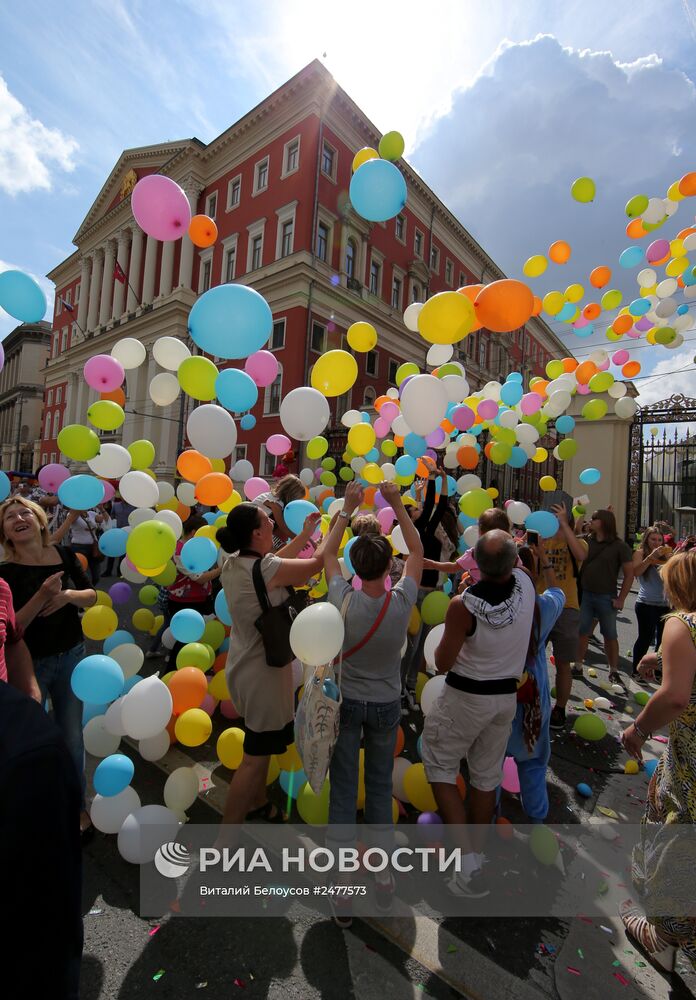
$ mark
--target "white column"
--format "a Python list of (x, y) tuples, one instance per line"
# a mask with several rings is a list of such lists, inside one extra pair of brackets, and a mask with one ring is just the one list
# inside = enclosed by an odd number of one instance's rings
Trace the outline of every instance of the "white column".
[(148, 235), (146, 245), (144, 275), (142, 299), (142, 304), (147, 305), (152, 303), (154, 297), (154, 293), (156, 270), (156, 262), (158, 241), (152, 237)]
[(174, 241), (165, 241), (163, 245), (161, 260), (159, 292), (159, 297), (164, 297), (169, 296), (172, 290), (173, 272), (173, 267), (175, 247)]
[(90, 258), (84, 255), (81, 260), (80, 295), (77, 316), (77, 322), (82, 331), (86, 331), (86, 324), (90, 291)]
[(134, 312), (139, 303), (138, 297), (140, 290), (140, 273), (142, 257), (143, 236), (143, 232), (140, 227), (134, 224), (131, 231), (131, 254), (129, 270), (129, 286), (127, 294), (127, 312)]
[(89, 297), (89, 301), (87, 325), (87, 330), (94, 330), (97, 325), (99, 313), (100, 291), (102, 275), (103, 261), (103, 250), (100, 248), (93, 253), (92, 258), (92, 268)]
[[(192, 270), (194, 255), (194, 246), (187, 232), (182, 238), (181, 243), (181, 249), (178, 284), (178, 287), (192, 288)], [(192, 214), (196, 215), (198, 199), (202, 189), (199, 185), (191, 181), (185, 183), (183, 188), (189, 200)]]
[[(124, 229), (118, 234), (118, 242), (117, 261), (124, 275), (127, 275), (128, 269), (128, 253), (130, 238), (130, 230)], [(114, 280), (114, 289), (112, 319), (119, 319), (124, 311), (126, 285), (118, 280)]]
[(88, 396), (89, 388), (83, 378), (79, 377), (77, 382), (75, 422), (81, 424), (86, 423), (86, 413), (88, 406)]
[(148, 390), (151, 381), (158, 372), (158, 367), (151, 353), (148, 354), (147, 367), (142, 366), (137, 370), (145, 375), (143, 390), (137, 398), (143, 398), (147, 401), (144, 408), (149, 415), (144, 418), (143, 433), (143, 438), (150, 441), (155, 445), (156, 453), (156, 459), (160, 457), (159, 439), (161, 426), (165, 421), (153, 419), (153, 414), (170, 416), (169, 411), (165, 415), (160, 408), (156, 407), (150, 398)]
[(101, 297), (99, 317), (99, 326), (105, 326), (111, 317), (111, 307), (113, 291), (113, 275), (115, 259), (115, 240), (108, 240), (106, 244), (104, 255), (104, 267), (102, 275)]
[(66, 387), (66, 400), (67, 404), (63, 423), (66, 425), (81, 422), (77, 416), (78, 392), (78, 377), (76, 373), (71, 373), (68, 378), (68, 383)]

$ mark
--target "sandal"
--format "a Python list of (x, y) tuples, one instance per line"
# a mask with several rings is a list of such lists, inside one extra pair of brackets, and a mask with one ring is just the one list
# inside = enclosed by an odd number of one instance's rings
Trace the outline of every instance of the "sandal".
[(267, 801), (264, 805), (246, 814), (245, 822), (260, 820), (274, 824), (282, 824), (287, 823), (288, 819), (287, 815), (272, 802)]
[(619, 908), (620, 917), (624, 925), (627, 938), (648, 960), (654, 967), (662, 971), (670, 972), (674, 970), (677, 950), (676, 946), (652, 924), (648, 920), (638, 907), (630, 899), (624, 901)]

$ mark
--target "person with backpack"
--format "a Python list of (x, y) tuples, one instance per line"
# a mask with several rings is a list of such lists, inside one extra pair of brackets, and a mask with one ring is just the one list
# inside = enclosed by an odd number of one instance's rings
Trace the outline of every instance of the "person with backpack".
[(552, 505), (551, 511), (558, 518), (559, 528), (555, 535), (544, 543), (544, 566), (537, 559), (536, 572), (538, 594), (545, 593), (547, 584), (545, 570), (547, 564), (553, 567), (557, 584), (566, 596), (563, 610), (548, 634), (547, 641), (551, 642), (556, 672), (556, 701), (551, 713), (549, 724), (551, 729), (562, 730), (566, 723), (566, 707), (571, 693), (573, 676), (582, 676), (582, 669), (574, 670), (572, 666), (577, 660), (580, 618), (578, 584), (579, 569), (588, 554), (588, 545), (585, 540), (577, 537), (570, 523), (565, 504)]

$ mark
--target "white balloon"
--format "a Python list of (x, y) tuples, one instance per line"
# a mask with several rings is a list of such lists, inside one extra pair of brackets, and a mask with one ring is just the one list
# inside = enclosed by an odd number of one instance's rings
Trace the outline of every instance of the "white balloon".
[(117, 834), (124, 822), (127, 816), (139, 809), (141, 805), (140, 797), (134, 788), (130, 784), (115, 796), (109, 796), (95, 795), (90, 808), (90, 817), (95, 828), (104, 834)]
[(395, 400), (399, 400), (399, 391), (396, 387), (391, 387), (386, 391), (386, 395)]
[(500, 382), (496, 381), (490, 381), (485, 385), (481, 391), (481, 396), (485, 399), (499, 400), (502, 386)]
[(594, 708), (604, 710), (609, 710), (612, 706), (611, 702), (606, 697), (600, 696), (593, 699), (594, 704)]
[(680, 333), (690, 329), (693, 325), (694, 319), (690, 312), (677, 317), (672, 323), (671, 325), (675, 332)]
[(537, 451), (537, 447), (536, 443), (521, 442), (519, 446), (524, 451), (528, 458), (533, 458)]
[[(408, 330), (417, 333), (418, 331), (418, 317), (422, 309), (424, 304), (419, 302), (413, 302), (404, 310), (403, 319), (404, 323)], [(441, 363), (443, 362), (435, 362), (435, 364)]]
[(667, 349), (672, 350), (682, 346), (684, 342), (684, 338), (681, 333), (678, 333), (673, 341), (669, 344), (664, 345)]
[(696, 250), (696, 233), (691, 233), (685, 237), (683, 241), (684, 249), (687, 253)]
[[(128, 642), (113, 648), (109, 654), (121, 667), (126, 679), (133, 676), (138, 673), (144, 662), (144, 654), (141, 648), (134, 643)], [(125, 735), (125, 731), (121, 735)]]
[(246, 459), (241, 459), (233, 465), (229, 476), (236, 482), (245, 482), (254, 476), (254, 468), (251, 462)]
[(656, 288), (656, 294), (659, 299), (665, 299), (673, 295), (677, 292), (678, 286), (677, 279), (670, 277), (660, 281)]
[(181, 767), (176, 769), (170, 774), (165, 783), (163, 794), (165, 805), (174, 812), (185, 811), (191, 806), (198, 796), (199, 778), (193, 767)]
[(345, 564), (345, 561), (342, 557), (338, 559), (340, 569), (342, 575), (345, 580), (350, 580), (353, 575)]
[(615, 399), (619, 399), (626, 395), (627, 390), (625, 383), (618, 381), (612, 384), (607, 391), (609, 396)]
[(502, 411), (499, 415), (499, 422), (501, 426), (510, 429), (516, 426), (520, 417), (513, 409)]
[(178, 485), (176, 491), (176, 495), (179, 501), (186, 506), (192, 507), (196, 503), (195, 492), (195, 487), (192, 483), (184, 482)]
[(158, 480), (159, 504), (165, 504), (172, 500), (175, 496), (175, 490), (173, 485), (169, 483)]
[(506, 506), (506, 512), (512, 524), (517, 525), (522, 525), (526, 519), (531, 513), (531, 509), (526, 503), (519, 501), (514, 501)]
[(330, 504), (327, 511), (327, 515), (331, 518), (342, 510), (345, 502), (343, 498), (337, 498)]
[(222, 407), (214, 404), (204, 404), (195, 408), (190, 415), (187, 422), (187, 435), (193, 447), (209, 458), (224, 458), (232, 454), (236, 446), (237, 440), (237, 428), (234, 420), (230, 413)]
[(184, 342), (178, 338), (168, 337), (162, 337), (155, 341), (152, 352), (155, 360), (159, 366), (173, 372), (177, 371), (182, 362), (191, 356), (191, 352)]
[(398, 552), (402, 554), (408, 554), (408, 548), (405, 541), (401, 527), (396, 524), (391, 533), (391, 539), (393, 546), (396, 550)]
[(427, 666), (432, 668), (435, 667), (435, 651), (441, 640), (444, 634), (445, 626), (444, 622), (433, 627), (429, 632), (425, 641), (424, 648), (424, 656)]
[(105, 724), (105, 714), (91, 718), (84, 728), (83, 735), (85, 750), (93, 756), (104, 758), (116, 752), (120, 744), (121, 737), (108, 731)]
[(292, 390), (282, 401), (280, 407), (280, 419), (282, 427), (290, 437), (300, 441), (307, 441), (321, 433), (330, 421), (330, 409), (327, 399), (317, 390), (306, 386), (302, 386)]
[(127, 581), (133, 583), (144, 583), (147, 578), (130, 565), (126, 557), (125, 557), (120, 561), (119, 571), (120, 575)]
[(143, 471), (130, 471), (120, 478), (119, 485), (119, 492), (125, 501), (135, 507), (154, 507), (159, 501), (159, 491), (156, 481)]
[(591, 353), (589, 358), (595, 365), (599, 366), (603, 364), (608, 360), (609, 356), (607, 351), (603, 349), (597, 349)]
[(463, 535), (464, 540), (469, 547), (474, 547), (479, 538), (479, 529), (477, 525), (470, 525), (464, 530)]
[(366, 459), (362, 456), (357, 456), (351, 460), (350, 465), (351, 469), (357, 474), (360, 474), (367, 463)]
[(402, 757), (398, 757), (394, 760), (392, 784), (393, 795), (399, 800), (403, 802), (408, 802), (408, 797), (404, 789), (403, 780), (406, 772), (411, 766), (411, 762), (406, 758)]
[(615, 405), (615, 414), (622, 419), (631, 419), (637, 411), (638, 406), (634, 399), (628, 396), (625, 396), (618, 400)]
[(148, 390), (151, 399), (158, 406), (167, 406), (173, 403), (179, 395), (181, 387), (176, 376), (168, 372), (163, 372), (154, 376), (150, 382)]
[(651, 268), (644, 268), (637, 274), (636, 279), (639, 286), (645, 288), (649, 288), (655, 285), (657, 280), (657, 273)]
[(690, 285), (685, 288), (683, 293), (685, 299), (690, 300), (696, 298), (696, 285)]
[(403, 415), (399, 414), (392, 422), (391, 429), (394, 434), (403, 437), (410, 433), (411, 429)]
[(173, 530), (177, 540), (180, 539), (183, 533), (183, 523), (179, 515), (174, 511), (165, 509), (157, 512), (157, 520), (161, 521), (168, 525)]
[(515, 428), (515, 432), (518, 442), (523, 443), (532, 444), (539, 439), (539, 430), (534, 426), (530, 424), (519, 424)]
[[(123, 697), (119, 697), (108, 708), (104, 716), (104, 728), (111, 734), (120, 738), (127, 734), (123, 726), (121, 716), (121, 710), (123, 701)], [(112, 651), (109, 655), (115, 658)]]
[(401, 404), (402, 414), (413, 432), (424, 436), (436, 430), (444, 418), (450, 401), (446, 389), (443, 384), (444, 380), (431, 375), (416, 375), (410, 379), (403, 389), (401, 396)]
[(465, 377), (452, 374), (444, 376), (440, 381), (445, 388), (449, 402), (455, 402), (459, 403), (469, 395), (470, 389), (469, 385)]
[(677, 303), (675, 299), (670, 297), (662, 300), (655, 310), (655, 314), (659, 320), (666, 319), (674, 315), (677, 308)]
[(665, 214), (669, 217), (673, 216), (677, 212), (679, 207), (679, 203), (668, 198), (662, 199), (663, 203), (663, 207)]
[(134, 739), (143, 739), (156, 735), (166, 728), (172, 713), (172, 696), (167, 686), (157, 676), (151, 676), (138, 683), (125, 695), (122, 710), (122, 721), (128, 735)]
[(392, 463), (387, 463), (382, 464), (381, 468), (383, 477), (385, 482), (391, 482), (395, 480), (397, 474), (395, 467)]
[(309, 486), (313, 483), (314, 479), (314, 473), (312, 469), (306, 468), (301, 470), (299, 476), (300, 480), (305, 486)]
[(344, 623), (339, 610), (330, 603), (318, 603), (302, 610), (292, 623), (289, 637), (290, 645), (295, 655), (302, 663), (317, 666), (328, 663), (338, 655), (342, 647), (345, 633)]
[(480, 477), (472, 473), (468, 473), (461, 476), (457, 481), (456, 486), (457, 492), (461, 495), (473, 489), (477, 489), (481, 488), (482, 484)]
[(145, 864), (153, 861), (158, 850), (164, 843), (174, 841), (182, 824), (171, 810), (159, 805), (140, 806), (127, 816), (119, 830), (117, 844), (119, 852), (125, 861), (134, 864)]
[(345, 412), (340, 419), (342, 424), (347, 427), (350, 427), (362, 422), (362, 416), (359, 410), (352, 409)]
[(448, 450), (445, 455), (443, 460), (443, 464), (445, 468), (453, 470), (457, 468), (459, 463), (456, 455), (456, 451)]
[(145, 361), (147, 354), (146, 349), (140, 341), (134, 338), (124, 338), (116, 343), (111, 351), (111, 356), (117, 360), (122, 366), (126, 370), (138, 368)]
[(151, 761), (156, 761), (162, 759), (167, 753), (170, 747), (171, 743), (168, 731), (165, 729), (151, 737), (144, 738), (139, 740), (138, 748), (141, 756), (144, 760)]
[[(428, 350), (426, 358), (426, 363), (430, 366), (435, 367), (448, 362), (452, 358), (454, 351), (454, 346), (451, 344), (433, 344)], [(408, 327), (415, 332), (418, 331), (417, 324), (414, 328)], [(411, 305), (419, 305), (421, 304), (415, 303)]]
[(103, 443), (97, 456), (87, 461), (88, 467), (98, 476), (111, 479), (119, 479), (130, 470), (132, 461), (131, 456), (127, 449), (117, 444)]
[(135, 527), (138, 525), (147, 521), (155, 519), (157, 515), (153, 509), (145, 507), (139, 507), (129, 513), (128, 518), (128, 523), (130, 527)]
[(176, 644), (176, 640), (170, 628), (166, 628), (162, 636), (161, 642), (164, 647), (171, 650), (174, 646)]
[(437, 700), (443, 692), (446, 678), (444, 674), (440, 674), (429, 679), (424, 686), (421, 696), (421, 709), (424, 716), (428, 715), (434, 706)]
[(564, 412), (571, 403), (571, 397), (570, 393), (564, 390), (558, 390), (551, 395), (547, 404), (553, 412), (560, 414)]
[(642, 217), (643, 221), (651, 225), (659, 223), (665, 216), (664, 204), (662, 198), (650, 198), (647, 206), (642, 213)]

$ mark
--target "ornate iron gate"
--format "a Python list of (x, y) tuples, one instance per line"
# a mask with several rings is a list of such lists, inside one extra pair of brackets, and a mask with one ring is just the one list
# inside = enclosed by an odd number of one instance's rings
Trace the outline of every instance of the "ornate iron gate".
[(639, 530), (662, 519), (673, 526), (678, 536), (696, 531), (696, 420), (696, 400), (679, 394), (637, 410), (631, 427), (627, 485), (627, 508), (626, 537), (631, 540)]

